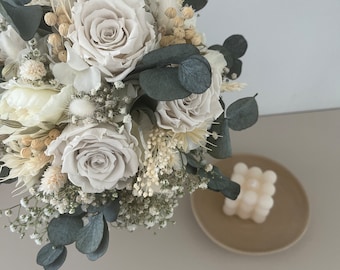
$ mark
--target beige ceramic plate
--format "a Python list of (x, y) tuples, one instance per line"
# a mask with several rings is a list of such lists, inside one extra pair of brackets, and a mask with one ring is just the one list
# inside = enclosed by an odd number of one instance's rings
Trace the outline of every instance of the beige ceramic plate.
[(245, 162), (249, 167), (257, 166), (264, 170), (272, 170), (276, 172), (278, 177), (276, 184), (276, 192), (273, 197), (274, 201), (274, 205), (265, 222), (260, 225), (250, 220), (243, 220), (236, 216), (228, 216), (223, 213), (222, 209), (224, 198), (221, 193), (208, 190), (198, 190), (193, 193), (191, 197), (191, 202), (194, 215), (198, 223), (202, 229), (212, 241), (224, 248), (240, 253), (253, 254), (265, 254), (279, 251), (288, 248), (299, 240), (306, 230), (309, 219), (309, 206), (307, 197), (303, 188), (295, 177), (288, 170), (272, 160), (266, 158), (253, 155), (236, 155), (231, 158), (220, 161), (216, 164), (224, 174), (230, 176), (234, 165), (238, 162)]

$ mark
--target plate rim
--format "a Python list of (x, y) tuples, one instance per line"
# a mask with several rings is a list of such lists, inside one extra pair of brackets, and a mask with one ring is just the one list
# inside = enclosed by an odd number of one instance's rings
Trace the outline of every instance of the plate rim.
[[(194, 206), (195, 202), (194, 201), (194, 195), (195, 197), (194, 191), (190, 196), (190, 202), (192, 211), (196, 221), (201, 229), (206, 235), (210, 240), (222, 248), (233, 252), (238, 254), (247, 255), (257, 256), (274, 254), (280, 252), (284, 251), (295, 245), (295, 244), (301, 240), (308, 230), (311, 218), (311, 212), (309, 198), (303, 186), (300, 182), (286, 167), (282, 165), (278, 162), (267, 157), (255, 154), (242, 153), (233, 154), (230, 158), (246, 156), (248, 157), (264, 159), (269, 161), (278, 165), (292, 174), (296, 183), (300, 188), (307, 202), (306, 206), (307, 206), (306, 212), (307, 216), (305, 224), (300, 234), (294, 240), (287, 244), (281, 247), (266, 251), (247, 251), (229, 246), (215, 238), (203, 225), (198, 216), (197, 211)], [(217, 161), (217, 163), (223, 161), (223, 159)]]

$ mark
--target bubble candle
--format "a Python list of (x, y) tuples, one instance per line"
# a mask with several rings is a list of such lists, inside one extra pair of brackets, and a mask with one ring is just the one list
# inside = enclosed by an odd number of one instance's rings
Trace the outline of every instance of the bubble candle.
[(270, 211), (274, 204), (273, 196), (276, 190), (275, 183), (277, 180), (277, 174), (271, 170), (262, 171), (259, 167), (254, 166), (249, 168), (245, 163), (240, 162), (234, 165), (231, 180), (239, 184), (241, 188), (241, 192), (236, 200), (232, 200), (228, 198), (225, 198), (223, 206), (223, 211), (227, 216), (236, 215), (243, 219), (251, 219), (257, 223), (263, 223), (266, 219), (270, 212)]

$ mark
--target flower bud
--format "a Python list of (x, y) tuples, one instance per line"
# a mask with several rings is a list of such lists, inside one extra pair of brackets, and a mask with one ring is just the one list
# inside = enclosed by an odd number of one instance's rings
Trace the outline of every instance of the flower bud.
[(58, 18), (56, 14), (52, 12), (47, 12), (49, 13), (46, 13), (44, 17), (45, 23), (49, 26), (55, 26), (57, 24)]

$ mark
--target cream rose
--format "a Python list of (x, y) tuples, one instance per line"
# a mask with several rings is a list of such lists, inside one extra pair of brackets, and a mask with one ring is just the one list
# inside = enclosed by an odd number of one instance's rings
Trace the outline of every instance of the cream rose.
[(210, 64), (212, 69), (212, 82), (210, 87), (202, 94), (192, 94), (185, 98), (172, 101), (163, 101), (159, 102), (155, 113), (158, 125), (165, 129), (170, 129), (177, 133), (184, 133), (192, 131), (204, 125), (208, 128), (214, 120), (218, 118), (223, 113), (223, 109), (219, 101), (220, 97), (220, 91), (222, 83), (222, 71), (226, 64), (223, 56), (218, 52), (212, 51), (208, 51), (206, 58)]
[(137, 145), (137, 141), (126, 128), (122, 133), (118, 132), (114, 126), (102, 124), (100, 125), (92, 125), (78, 126), (70, 125), (65, 128), (59, 137), (48, 146), (45, 154), (54, 156), (54, 165), (58, 166), (62, 166), (62, 173), (66, 173), (70, 181), (75, 185), (81, 187), (84, 192), (91, 193), (98, 193), (115, 188), (122, 188), (128, 177), (135, 175), (138, 170), (139, 164), (139, 159)]
[(29, 85), (21, 85), (11, 81), (10, 83), (3, 85), (2, 86), (8, 89), (2, 94), (0, 102), (0, 118), (3, 119), (18, 121), (25, 126), (39, 126), (42, 122), (46, 122), (56, 124), (65, 112), (74, 90), (71, 86), (67, 86), (59, 90), (53, 88), (49, 88), (49, 86), (37, 87)]
[(132, 71), (142, 56), (154, 48), (155, 41), (156, 37), (153, 25), (153, 16), (144, 10), (144, 1), (136, 0), (87, 0), (79, 0), (72, 9), (73, 26), (72, 24), (69, 31), (69, 37), (73, 44), (75, 50), (89, 65), (98, 67), (105, 75), (107, 81), (112, 82), (118, 81), (124, 79), (126, 75)]

